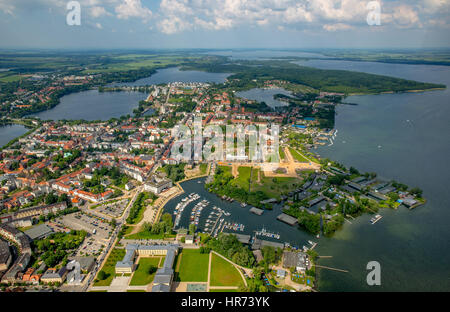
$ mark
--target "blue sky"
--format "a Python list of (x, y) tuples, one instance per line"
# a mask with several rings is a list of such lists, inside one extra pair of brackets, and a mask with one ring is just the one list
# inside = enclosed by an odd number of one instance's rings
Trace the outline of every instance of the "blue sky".
[(68, 0), (0, 0), (0, 48), (55, 48), (78, 49), (109, 48), (129, 49), (136, 48), (156, 49), (161, 48), (407, 48), (450, 47), (450, 18), (450, 0), (436, 0), (380, 1), (380, 25), (370, 26), (367, 22), (367, 16), (374, 8), (366, 6), (370, 1), (348, 0), (79, 0), (81, 11), (81, 26), (69, 26), (66, 22)]

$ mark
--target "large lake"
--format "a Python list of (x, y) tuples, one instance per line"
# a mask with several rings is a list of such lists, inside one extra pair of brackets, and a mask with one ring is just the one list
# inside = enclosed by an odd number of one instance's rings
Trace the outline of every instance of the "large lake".
[(203, 54), (210, 54), (214, 55), (227, 56), (234, 60), (255, 60), (270, 59), (291, 57), (314, 58), (321, 58), (325, 57), (321, 54), (310, 52), (306, 52), (291, 50), (278, 51), (272, 50), (257, 49), (255, 50), (215, 50), (210, 52), (206, 52)]
[(137, 108), (139, 101), (143, 100), (148, 96), (144, 93), (136, 92), (98, 92), (98, 90), (89, 90), (64, 96), (60, 100), (60, 104), (49, 110), (31, 115), (39, 118), (43, 120), (77, 120), (81, 119), (90, 121), (95, 120), (108, 120), (114, 117), (119, 117), (123, 115), (132, 114), (133, 109)]
[(250, 90), (244, 91), (236, 92), (236, 96), (243, 98), (260, 102), (264, 102), (272, 108), (283, 106), (287, 106), (287, 103), (279, 100), (274, 99), (274, 95), (279, 94), (290, 96), (291, 92), (284, 90), (286, 89), (278, 88), (265, 89), (259, 88), (255, 88)]
[(10, 125), (0, 126), (0, 147), (2, 147), (8, 143), (15, 138), (20, 136), (24, 134), (28, 131), (25, 127), (21, 125), (13, 124), (14, 125)]
[[(322, 255), (334, 257), (320, 260), (321, 265), (349, 270), (349, 274), (321, 269), (318, 270), (319, 289), (325, 291), (450, 291), (449, 241), (450, 195), (447, 188), (450, 183), (450, 167), (448, 163), (450, 148), (450, 90), (440, 91), (348, 97), (347, 101), (360, 105), (356, 106), (342, 105), (337, 108), (336, 127), (339, 131), (333, 146), (316, 149), (319, 154), (357, 168), (362, 171), (376, 172), (383, 178), (396, 180), (423, 189), (428, 203), (411, 211), (401, 207), (397, 211), (386, 209), (380, 211), (384, 218), (374, 225), (369, 224), (370, 215), (365, 215), (348, 224), (332, 238), (313, 238), (302, 231), (279, 222), (275, 218), (280, 211), (278, 207), (260, 217), (250, 214), (247, 208), (242, 208), (237, 204), (230, 204), (203, 190), (203, 185), (190, 180), (182, 185), (187, 193), (196, 192), (212, 202), (204, 212), (205, 216), (209, 214), (212, 205), (220, 206), (232, 214), (225, 220), (247, 224), (245, 234), (264, 227), (281, 235), (281, 242), (290, 242), (297, 246), (307, 245), (307, 240), (319, 241), (317, 251)], [(353, 70), (450, 85), (450, 67), (438, 66), (387, 64), (380, 63), (319, 60), (303, 61), (303, 65), (321, 68)], [(378, 261), (382, 267), (381, 286), (369, 287), (366, 282), (367, 264), (371, 261)], [(185, 210), (181, 224), (187, 226), (192, 204)], [(170, 213), (183, 195), (166, 205)], [(200, 228), (206, 221), (201, 218)]]
[(110, 85), (117, 86), (135, 86), (154, 85), (166, 83), (179, 82), (186, 82), (184, 83), (192, 82), (215, 83), (221, 83), (225, 82), (227, 77), (232, 74), (226, 73), (211, 73), (200, 71), (182, 71), (177, 67), (171, 67), (169, 68), (157, 70), (157, 72), (149, 77), (137, 80), (138, 81), (127, 83), (115, 83)]
[[(354, 166), (362, 171), (376, 172), (381, 176), (422, 188), (429, 203), (412, 211), (402, 208), (397, 211), (382, 210), (383, 219), (375, 225), (368, 224), (369, 216), (364, 216), (351, 224), (346, 224), (343, 230), (331, 239), (321, 239), (317, 251), (323, 255), (333, 255), (332, 259), (322, 259), (320, 265), (348, 269), (351, 273), (341, 273), (319, 269), (319, 289), (327, 291), (365, 291), (369, 290), (392, 291), (450, 291), (450, 250), (449, 201), (450, 167), (448, 163), (450, 148), (450, 89), (441, 91), (349, 97), (346, 101), (359, 104), (358, 106), (338, 106), (336, 119), (337, 137), (332, 146), (317, 149), (320, 155), (334, 159), (348, 166)], [(427, 82), (443, 83), (450, 87), (450, 67), (438, 66), (388, 64), (371, 62), (314, 60), (301, 63), (307, 66), (329, 69), (342, 69), (374, 73)], [(382, 267), (382, 285), (378, 287), (366, 286), (367, 262), (377, 260)]]
[[(148, 95), (138, 92), (99, 92), (96, 90), (89, 90), (68, 95), (61, 98), (60, 103), (52, 109), (35, 114), (29, 115), (37, 117), (43, 120), (60, 120), (64, 119), (71, 120), (76, 120), (80, 119), (89, 120), (108, 120), (114, 117), (118, 117), (129, 114), (131, 115), (133, 110), (138, 107), (139, 101), (144, 100)], [(111, 84), (117, 86), (137, 86), (176, 82), (202, 82), (223, 83), (230, 74), (216, 73), (209, 73), (197, 71), (181, 71), (177, 68), (168, 68), (159, 70), (153, 75), (147, 78), (140, 79), (131, 83), (123, 83)]]

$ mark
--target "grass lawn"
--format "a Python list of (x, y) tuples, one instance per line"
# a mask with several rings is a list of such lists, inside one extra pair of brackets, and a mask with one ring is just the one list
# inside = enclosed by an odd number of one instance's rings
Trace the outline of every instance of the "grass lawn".
[(204, 163), (202, 164), (200, 164), (200, 171), (202, 175), (206, 174), (207, 172), (208, 164)]
[(238, 177), (233, 181), (234, 185), (235, 185), (243, 189), (248, 191), (251, 172), (252, 168), (251, 167), (247, 167), (241, 166), (238, 169), (238, 173), (239, 173)]
[(198, 249), (183, 249), (182, 254), (178, 257), (179, 265), (177, 265), (177, 280), (184, 282), (207, 282), (209, 259), (209, 254), (201, 254)]
[(279, 147), (279, 152), (280, 160), (284, 160), (285, 158), (284, 148), (283, 147)]
[(216, 254), (212, 254), (211, 275), (210, 286), (238, 286), (242, 282), (242, 278), (240, 274), (234, 266), (230, 263), (221, 257), (217, 256)]
[(106, 261), (102, 269), (107, 275), (107, 278), (104, 280), (95, 281), (94, 286), (108, 286), (110, 285), (112, 280), (115, 276), (115, 266), (118, 261), (122, 260), (125, 255), (125, 249), (122, 249), (114, 248), (111, 252)]
[(142, 231), (137, 233), (129, 235), (126, 236), (126, 239), (158, 239), (171, 238), (175, 238), (176, 236), (176, 234), (153, 234), (147, 231)]
[(281, 194), (287, 193), (299, 187), (296, 184), (301, 182), (301, 179), (296, 178), (284, 177), (267, 177), (261, 174), (261, 178), (260, 183), (254, 182), (253, 181), (251, 191), (261, 191), (265, 193), (268, 197), (273, 198), (280, 198)]
[(238, 292), (238, 289), (210, 289), (209, 292)]
[(127, 292), (147, 292), (144, 290), (127, 290)]
[(293, 158), (299, 162), (309, 162), (307, 163), (311, 162), (295, 150), (293, 148), (289, 148), (290, 151), (292, 156), (293, 156)]
[(157, 269), (160, 261), (160, 257), (150, 257), (148, 258), (140, 258), (137, 268), (134, 273), (129, 285), (132, 286), (141, 286), (149, 284), (153, 281), (154, 276), (156, 272), (156, 270), (151, 274), (149, 274), (149, 270), (151, 266), (153, 266)]

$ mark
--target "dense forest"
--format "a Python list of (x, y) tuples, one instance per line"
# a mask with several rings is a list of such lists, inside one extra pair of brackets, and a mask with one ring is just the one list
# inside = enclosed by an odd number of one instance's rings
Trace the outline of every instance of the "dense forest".
[(219, 58), (207, 63), (198, 63), (192, 62), (189, 66), (185, 66), (185, 69), (194, 69), (212, 72), (235, 73), (227, 78), (230, 80), (238, 79), (244, 82), (250, 82), (255, 79), (266, 80), (284, 80), (293, 83), (307, 86), (322, 91), (344, 93), (348, 94), (357, 93), (368, 93), (399, 92), (413, 90), (423, 90), (437, 88), (445, 88), (445, 85), (419, 82), (391, 77), (364, 73), (341, 70), (326, 70), (300, 66), (287, 61), (254, 61), (224, 62)]

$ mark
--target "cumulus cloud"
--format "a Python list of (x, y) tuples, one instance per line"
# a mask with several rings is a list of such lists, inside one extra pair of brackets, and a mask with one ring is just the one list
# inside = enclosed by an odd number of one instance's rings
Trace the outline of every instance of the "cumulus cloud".
[(97, 18), (102, 16), (111, 15), (112, 15), (111, 13), (107, 12), (105, 8), (100, 6), (94, 6), (89, 9), (89, 13), (93, 18)]
[(332, 32), (344, 30), (349, 30), (353, 28), (352, 26), (347, 24), (341, 23), (337, 23), (335, 24), (325, 24), (323, 27), (324, 30)]
[(423, 0), (421, 6), (423, 10), (427, 13), (432, 14), (440, 12), (443, 10), (448, 12), (450, 8), (450, 0)]
[(421, 27), (422, 25), (420, 21), (418, 13), (416, 9), (408, 5), (400, 5), (392, 8), (391, 12), (385, 13), (382, 14), (381, 21), (382, 24), (392, 24), (397, 26), (401, 28), (408, 28), (416, 26)]
[(159, 23), (158, 27), (160, 31), (166, 34), (173, 34), (179, 32), (181, 32), (188, 29), (191, 29), (192, 25), (184, 20), (180, 19), (179, 17), (173, 16), (174, 17), (164, 19)]
[(126, 20), (130, 18), (139, 18), (143, 20), (143, 21), (147, 21), (151, 18), (153, 14), (151, 10), (147, 8), (142, 6), (141, 0), (124, 0), (121, 4), (115, 7), (115, 11), (119, 19), (124, 19)]
[[(190, 24), (195, 28), (202, 28), (214, 30), (228, 29), (243, 25), (258, 26), (262, 27), (271, 26), (277, 27), (279, 26), (288, 27), (292, 25), (301, 24), (309, 25), (321, 28), (325, 25), (330, 29), (344, 29), (344, 26), (332, 26), (339, 23), (346, 24), (364, 21), (367, 14), (366, 3), (360, 0), (342, 0), (338, 3), (333, 0), (161, 0), (159, 12), (163, 18), (165, 24), (169, 24), (171, 19), (175, 17), (179, 18)], [(172, 34), (182, 29), (179, 27), (170, 27)]]
[(4, 0), (0, 0), (0, 11), (1, 11), (6, 14), (13, 15), (14, 15), (14, 10), (15, 8), (13, 4), (8, 2), (9, 1)]
[[(242, 27), (252, 27), (264, 29), (298, 29), (328, 31), (344, 31), (354, 28), (363, 26), (367, 27), (366, 19), (368, 12), (366, 6), (369, 0), (218, 0), (144, 0), (156, 2), (156, 8), (149, 9), (142, 0), (78, 0), (81, 4), (84, 18), (102, 22), (101, 18), (114, 16), (122, 21), (142, 20), (165, 34), (174, 34), (179, 32), (202, 29), (213, 31), (226, 30)], [(380, 0), (382, 12), (381, 21), (382, 25), (399, 28), (423, 27), (423, 25), (432, 25), (438, 27), (447, 23), (440, 22), (447, 20), (450, 9), (450, 0)], [(66, 14), (66, 5), (69, 0), (0, 0), (0, 13), (14, 15), (22, 11), (33, 11), (36, 7), (51, 8), (60, 14)]]

